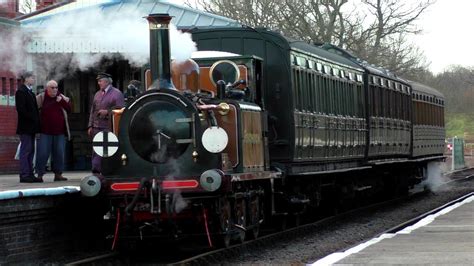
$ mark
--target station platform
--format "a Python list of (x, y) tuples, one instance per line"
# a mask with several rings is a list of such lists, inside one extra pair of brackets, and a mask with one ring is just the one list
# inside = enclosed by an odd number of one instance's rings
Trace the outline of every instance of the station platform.
[(80, 192), (79, 184), (82, 178), (91, 174), (90, 171), (71, 171), (62, 173), (64, 177), (69, 179), (66, 181), (54, 182), (54, 173), (46, 173), (43, 177), (44, 183), (20, 183), (18, 174), (6, 174), (0, 175), (0, 200), (2, 200), (20, 197), (35, 196), (45, 196)]
[(334, 253), (313, 263), (312, 265), (389, 265), (474, 265), (474, 192), (469, 197), (460, 202), (446, 208), (421, 220), (417, 223), (393, 234), (385, 234), (354, 247), (343, 252)]

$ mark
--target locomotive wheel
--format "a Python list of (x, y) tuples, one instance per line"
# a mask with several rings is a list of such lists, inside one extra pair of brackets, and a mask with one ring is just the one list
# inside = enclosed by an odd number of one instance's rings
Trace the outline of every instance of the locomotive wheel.
[(236, 237), (239, 242), (243, 243), (245, 239), (245, 230), (241, 230), (246, 227), (247, 216), (246, 213), (246, 203), (245, 199), (237, 199), (236, 198), (234, 207), (235, 215), (235, 224), (239, 227), (241, 227), (236, 230), (238, 231)]
[(231, 207), (230, 202), (226, 199), (221, 199), (219, 203), (219, 208), (220, 212), (219, 214), (220, 230), (219, 241), (223, 247), (229, 247), (230, 245), (231, 240), (232, 236), (232, 226)]
[(261, 209), (259, 196), (254, 196), (256, 197), (253, 197), (249, 204), (249, 222), (252, 227), (252, 229), (249, 233), (249, 235), (248, 235), (250, 239), (257, 239), (259, 234), (260, 227), (260, 223), (259, 222), (261, 218)]

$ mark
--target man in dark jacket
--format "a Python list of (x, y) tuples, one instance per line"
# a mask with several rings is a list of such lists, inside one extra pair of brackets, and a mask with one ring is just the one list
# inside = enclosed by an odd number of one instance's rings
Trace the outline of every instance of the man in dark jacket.
[(35, 95), (32, 90), (32, 87), (35, 82), (35, 77), (32, 72), (25, 72), (22, 76), (23, 83), (17, 90), (15, 94), (16, 108), (18, 115), (17, 133), (20, 138), (20, 150), (19, 154), (20, 168), (20, 183), (27, 183), (42, 182), (42, 180), (35, 177), (33, 173), (33, 158), (35, 151), (35, 134), (40, 133), (40, 119)]

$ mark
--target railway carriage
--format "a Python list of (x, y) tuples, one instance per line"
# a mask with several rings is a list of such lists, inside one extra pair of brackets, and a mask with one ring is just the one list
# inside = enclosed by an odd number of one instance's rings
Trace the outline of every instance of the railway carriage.
[(444, 140), (445, 140), (444, 117), (444, 96), (436, 90), (426, 85), (410, 81), (410, 84), (412, 88), (413, 116), (413, 149), (412, 156), (416, 159), (422, 159), (426, 157), (431, 158), (438, 158), (443, 155), (445, 147)]
[(304, 175), (326, 171), (350, 169), (360, 167), (364, 158), (367, 130), (365, 120), (365, 101), (363, 87), (363, 69), (348, 59), (307, 43), (287, 38), (277, 33), (263, 29), (227, 28), (223, 29), (215, 29), (193, 30), (193, 38), (200, 50), (213, 50), (256, 55), (264, 59), (263, 69), (266, 110), (269, 116), (269, 149), (272, 163), (279, 166), (288, 175)]
[(261, 225), (298, 217), (305, 213), (318, 212), (323, 205), (337, 207), (344, 202), (354, 202), (361, 195), (386, 195), (406, 190), (408, 186), (420, 182), (420, 175), (429, 163), (443, 158), (438, 149), (443, 135), (443, 97), (433, 89), (401, 79), (382, 69), (362, 63), (335, 47), (319, 47), (291, 39), (266, 29), (230, 28), (192, 30), (193, 38), (202, 52), (192, 60), (170, 65), (167, 25), (171, 17), (160, 15), (150, 15), (150, 69), (145, 69), (143, 78), (150, 87), (146, 92), (129, 101), (124, 109), (114, 111), (112, 131), (103, 134), (115, 134), (119, 143), (115, 153), (102, 159), (102, 176), (88, 176), (82, 182), (81, 189), (85, 195), (93, 196), (100, 192), (109, 202), (109, 216), (114, 222), (114, 244), (121, 235), (139, 237), (203, 233), (212, 247), (218, 241), (227, 247), (232, 239), (242, 241), (247, 237), (257, 237)]

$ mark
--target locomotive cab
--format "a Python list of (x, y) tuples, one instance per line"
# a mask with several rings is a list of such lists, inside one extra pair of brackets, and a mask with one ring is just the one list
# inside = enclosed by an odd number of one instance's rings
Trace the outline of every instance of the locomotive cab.
[(220, 112), (215, 116), (217, 125), (223, 128), (229, 135), (229, 142), (226, 148), (222, 153), (223, 161), (223, 170), (238, 173), (261, 171), (268, 169), (268, 156), (265, 152), (266, 140), (266, 114), (263, 101), (262, 74), (262, 60), (254, 56), (243, 56), (234, 55), (230, 56), (195, 58), (200, 67), (200, 76), (201, 92), (213, 95), (208, 103), (215, 104), (226, 103), (229, 107), (227, 114)]

